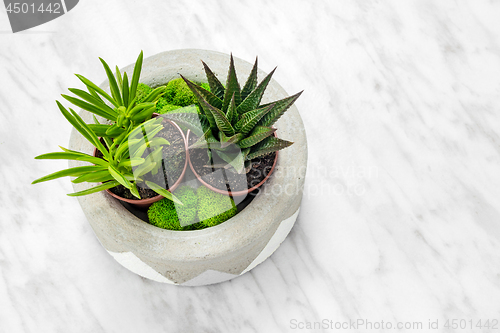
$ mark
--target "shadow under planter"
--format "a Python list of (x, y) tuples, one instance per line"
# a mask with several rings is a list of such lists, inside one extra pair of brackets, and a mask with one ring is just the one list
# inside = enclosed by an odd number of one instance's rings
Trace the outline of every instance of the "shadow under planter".
[[(280, 151), (274, 172), (247, 207), (231, 219), (214, 227), (193, 231), (174, 231), (158, 228), (145, 222), (134, 215), (105, 191), (77, 198), (97, 237), (106, 250), (123, 266), (144, 277), (160, 282), (190, 286), (206, 285), (229, 280), (248, 271), (266, 259), (279, 247), (290, 231), (299, 213), (307, 165), (307, 146), (305, 130), (297, 108), (293, 106), (275, 123), (280, 138), (295, 142), (292, 146)], [(178, 72), (193, 81), (206, 81), (201, 59), (216, 73), (223, 84), (229, 63), (229, 55), (211, 51), (189, 49), (164, 52), (144, 60), (141, 82), (153, 87), (165, 84), (171, 80), (179, 77)], [(266, 103), (289, 96), (275, 80), (270, 81), (262, 102)], [(69, 148), (91, 154), (94, 147), (73, 129)], [(235, 57), (235, 66), (240, 82), (244, 82), (253, 65)], [(76, 192), (92, 187), (90, 183), (72, 184)], [(88, 123), (92, 122), (92, 115), (81, 110), (80, 115)], [(71, 161), (70, 166), (86, 165), (84, 162)], [(132, 73), (133, 64), (122, 70)], [(267, 74), (259, 70), (258, 75), (261, 80)]]

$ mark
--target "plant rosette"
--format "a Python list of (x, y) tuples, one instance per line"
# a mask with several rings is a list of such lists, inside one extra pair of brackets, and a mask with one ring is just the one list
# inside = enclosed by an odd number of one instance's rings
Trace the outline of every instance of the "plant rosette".
[[(207, 156), (205, 149), (188, 149), (188, 161), (191, 170), (198, 180), (202, 184), (214, 192), (235, 197), (242, 197), (247, 195), (261, 187), (269, 178), (275, 169), (278, 158), (279, 151), (272, 153), (265, 157), (265, 162), (255, 161), (251, 164), (249, 172), (242, 174), (227, 169), (223, 167), (213, 168), (214, 164), (202, 165), (193, 163), (192, 159), (194, 155), (199, 159)], [(187, 133), (186, 142), (189, 143), (193, 135), (189, 129)], [(199, 170), (207, 172), (202, 176)], [(208, 171), (204, 171), (206, 167), (210, 167)]]
[(199, 106), (199, 114), (170, 112), (166, 117), (189, 129), (188, 138), (190, 167), (200, 182), (216, 192), (233, 196), (243, 196), (258, 188), (270, 177), (276, 164), (278, 151), (291, 146), (293, 142), (278, 138), (274, 125), (296, 101), (302, 92), (269, 102), (261, 102), (275, 70), (271, 71), (259, 83), (258, 76), (257, 58), (243, 86), (239, 82), (232, 55), (225, 85), (220, 82), (216, 75), (206, 63), (202, 61), (209, 88), (204, 88), (180, 74), (186, 85), (192, 92)]
[[(184, 177), (188, 163), (188, 156), (186, 143), (186, 139), (183, 132), (177, 124), (165, 118), (162, 122), (166, 127), (159, 133), (171, 143), (166, 147), (162, 157), (164, 161), (164, 167), (161, 173), (159, 173), (155, 180), (157, 184), (160, 184), (170, 192), (173, 192), (181, 183)], [(164, 196), (157, 194), (146, 186), (142, 188), (137, 186), (142, 196), (147, 196), (143, 199), (137, 199), (123, 186), (116, 186), (118, 187), (104, 190), (110, 195), (116, 199), (127, 203), (137, 207), (143, 210), (147, 209), (150, 205), (164, 198)], [(177, 151), (176, 155), (177, 159), (176, 163), (170, 162), (169, 155), (173, 155)], [(94, 147), (93, 156), (98, 157), (100, 153), (98, 149)], [(160, 114), (154, 113), (152, 117), (158, 117)], [(181, 160), (178, 155), (182, 153)]]
[[(280, 138), (295, 143), (279, 152), (273, 174), (246, 207), (228, 220), (215, 226), (199, 230), (181, 231), (162, 229), (141, 220), (103, 191), (91, 195), (78, 197), (82, 209), (101, 244), (119, 263), (133, 272), (146, 278), (160, 282), (186, 286), (206, 285), (221, 282), (237, 277), (253, 268), (270, 256), (284, 240), (292, 228), (299, 214), (307, 165), (307, 144), (305, 130), (297, 108), (293, 105), (273, 126), (278, 130)], [(201, 59), (216, 73), (226, 73), (229, 66), (230, 56), (219, 52), (189, 49), (164, 52), (145, 59), (140, 81), (154, 89), (182, 76), (194, 82), (203, 82), (206, 77)], [(287, 98), (288, 95), (276, 81), (270, 79), (261, 104)], [(70, 149), (92, 154), (94, 148), (74, 129), (70, 139)], [(242, 80), (247, 79), (243, 76), (253, 70), (253, 64), (234, 58), (234, 65)], [(74, 189), (79, 192), (92, 186), (86, 183), (73, 184)], [(90, 114), (82, 111), (81, 116), (87, 123), (93, 119)], [(80, 161), (70, 161), (71, 166), (82, 165)], [(266, 77), (265, 73), (257, 69), (259, 77)], [(122, 70), (130, 72), (132, 65)], [(225, 78), (219, 78), (222, 84), (226, 84)]]

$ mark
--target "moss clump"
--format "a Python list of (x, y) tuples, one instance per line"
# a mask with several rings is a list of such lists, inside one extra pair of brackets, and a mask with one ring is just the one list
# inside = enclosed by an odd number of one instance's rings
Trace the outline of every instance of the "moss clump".
[(157, 104), (157, 112), (160, 114), (165, 114), (178, 109), (179, 109), (183, 108), (180, 106), (169, 104), (165, 104), (161, 105)]
[[(176, 230), (198, 230), (217, 225), (229, 219), (238, 213), (234, 201), (231, 197), (214, 192), (203, 186), (199, 187), (196, 191), (185, 184), (173, 193), (182, 201), (184, 205), (176, 205), (171, 201), (167, 199), (163, 199), (151, 205), (148, 211), (149, 223), (163, 229)], [(185, 225), (181, 227), (181, 223)]]
[(200, 86), (206, 90), (210, 91), (210, 87), (208, 83), (201, 83)]
[(183, 107), (175, 105), (167, 104), (162, 107), (158, 112), (159, 114), (172, 113), (191, 113), (200, 114), (200, 112), (199, 107), (195, 105), (191, 105), (186, 107)]
[(139, 83), (137, 87), (136, 93), (137, 101), (138, 103), (143, 102), (143, 101), (148, 95), (152, 90), (148, 85), (141, 83)]
[(174, 194), (183, 204), (183, 206), (177, 204), (177, 215), (180, 223), (185, 225), (190, 224), (196, 219), (197, 215), (197, 196), (194, 189), (186, 185), (182, 186), (175, 191), (174, 190)]
[(154, 225), (160, 228), (172, 230), (185, 230), (180, 224), (177, 214), (175, 204), (170, 200), (165, 198), (161, 200), (154, 203), (149, 207), (148, 212), (148, 216), (150, 224)]
[[(197, 197), (194, 189), (188, 186), (182, 186), (174, 192), (175, 196), (185, 205), (175, 205), (171, 200), (163, 199), (151, 205), (148, 210), (148, 216), (150, 224), (154, 225), (160, 228), (171, 230), (193, 230), (198, 228), (191, 225), (197, 219)], [(186, 225), (182, 227), (181, 223)]]
[(163, 97), (171, 104), (181, 106), (188, 106), (197, 103), (197, 99), (182, 78), (178, 78), (171, 81), (166, 85), (166, 91)]
[(198, 216), (202, 228), (215, 226), (225, 221), (237, 214), (237, 208), (232, 198), (228, 196), (214, 192), (203, 186), (202, 186), (197, 189), (198, 203)]

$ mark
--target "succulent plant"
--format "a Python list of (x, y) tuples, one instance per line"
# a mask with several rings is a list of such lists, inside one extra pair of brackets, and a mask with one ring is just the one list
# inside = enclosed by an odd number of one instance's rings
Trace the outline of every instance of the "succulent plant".
[(170, 143), (163, 138), (155, 136), (163, 127), (161, 118), (154, 118), (142, 124), (131, 130), (127, 130), (120, 140), (116, 139), (113, 141), (108, 138), (104, 138), (106, 146), (101, 142), (95, 132), (82, 119), (77, 113), (70, 108), (69, 112), (58, 100), (57, 105), (64, 116), (74, 127), (78, 132), (101, 152), (104, 157), (100, 158), (61, 147), (64, 152), (56, 152), (45, 154), (35, 157), (35, 159), (63, 159), (89, 162), (95, 165), (74, 167), (56, 172), (40, 178), (31, 183), (34, 184), (67, 176), (78, 177), (71, 181), (75, 183), (89, 182), (102, 184), (83, 191), (67, 194), (71, 196), (82, 196), (112, 188), (121, 184), (128, 189), (136, 198), (141, 199), (136, 183), (144, 183), (155, 192), (182, 205), (180, 201), (163, 187), (146, 179), (145, 175), (151, 172), (157, 172), (162, 162), (162, 147)]
[(209, 67), (202, 61), (210, 89), (208, 90), (181, 76), (195, 96), (201, 108), (202, 115), (186, 113), (170, 113), (165, 116), (190, 129), (200, 139), (189, 148), (209, 147), (209, 157), (212, 149), (227, 163), (240, 173), (244, 172), (246, 162), (247, 166), (251, 160), (290, 146), (292, 142), (280, 139), (273, 135), (276, 130), (272, 126), (289, 108), (298, 98), (302, 92), (283, 99), (262, 105), (261, 100), (275, 70), (272, 71), (257, 85), (257, 58), (243, 89), (238, 82), (232, 54), (225, 87), (218, 79)]
[(112, 121), (112, 124), (89, 124), (89, 126), (98, 136), (116, 138), (124, 135), (130, 130), (147, 120), (151, 119), (152, 114), (156, 111), (156, 101), (166, 92), (166, 87), (162, 86), (155, 89), (152, 89), (145, 85), (139, 83), (140, 74), (142, 69), (143, 57), (143, 52), (141, 52), (136, 62), (130, 83), (126, 72), (122, 74), (116, 65), (116, 72), (114, 75), (107, 63), (101, 58), (99, 58), (106, 72), (110, 88), (111, 96), (102, 89), (88, 79), (81, 75), (75, 75), (86, 85), (88, 92), (73, 87), (68, 90), (78, 97), (69, 96), (64, 94), (62, 96), (71, 103), (85, 110)]

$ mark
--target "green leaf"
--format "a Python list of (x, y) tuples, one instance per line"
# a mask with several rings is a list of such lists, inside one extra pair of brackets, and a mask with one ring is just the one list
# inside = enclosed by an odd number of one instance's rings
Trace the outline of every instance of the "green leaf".
[(111, 93), (118, 105), (123, 105), (123, 103), (117, 83), (115, 78), (107, 63), (101, 58), (99, 58), (106, 72), (108, 79)]
[(237, 143), (239, 147), (243, 149), (251, 147), (260, 142), (271, 135), (277, 130), (269, 127), (259, 126), (258, 126), (254, 128), (254, 129), (247, 138), (244, 139)]
[(273, 125), (290, 107), (298, 98), (302, 93), (302, 91), (294, 95), (265, 105), (262, 107), (274, 104), (274, 107), (259, 121), (258, 125), (265, 126), (269, 127)]
[(123, 82), (121, 73), (117, 65), (115, 68), (116, 78), (118, 82), (118, 86), (123, 93)]
[(242, 100), (245, 100), (248, 95), (254, 90), (257, 85), (257, 65), (258, 59), (256, 56), (256, 59), (250, 74), (241, 92), (241, 96)]
[(150, 119), (151, 118), (153, 113), (156, 111), (156, 106), (152, 106), (154, 107), (146, 108), (144, 109), (132, 117), (131, 118), (132, 121), (137, 122), (143, 122)]
[(236, 123), (238, 117), (237, 113), (236, 106), (234, 98), (234, 93), (231, 99), (231, 102), (226, 113), (226, 116), (229, 122), (232, 124)]
[(193, 132), (198, 137), (202, 136), (204, 132), (211, 128), (207, 116), (203, 115), (188, 113), (168, 113), (163, 115), (162, 114), (162, 118), (168, 119), (173, 121), (179, 125), (185, 127)]
[(116, 116), (113, 115), (105, 111), (101, 108), (73, 97), (63, 94), (61, 96), (76, 106), (90, 112), (107, 119), (111, 120), (116, 121)]
[[(123, 134), (125, 130), (116, 124), (112, 124), (114, 125), (111, 125), (106, 129), (105, 136), (115, 138)], [(89, 126), (91, 125), (88, 126), (91, 128), (93, 128)], [(97, 136), (97, 133), (96, 134)]]
[(88, 124), (89, 128), (99, 137), (103, 137), (107, 135), (107, 131), (112, 127), (112, 125), (96, 124)]
[(143, 101), (144, 102), (156, 102), (166, 91), (166, 86), (160, 86), (151, 91)]
[(117, 107), (121, 106), (110, 96), (105, 91), (89, 80), (81, 75), (77, 74), (75, 74), (88, 88), (90, 92), (94, 91), (98, 93), (108, 100), (108, 101), (116, 107)]
[[(101, 134), (90, 126), (101, 126), (101, 125), (95, 116), (94, 114), (93, 117), (93, 118), (95, 125), (93, 124), (87, 124), (89, 125), (89, 129), (90, 127), (98, 137), (102, 137), (105, 142), (106, 146), (109, 147), (112, 145), (112, 140), (104, 134), (105, 135), (99, 135)], [(106, 126), (105, 124), (104, 126)], [(101, 129), (102, 131), (102, 128)]]
[(224, 94), (225, 88), (208, 66), (207, 64), (202, 61), (206, 75), (208, 83), (210, 87), (211, 92), (217, 97), (221, 100), (224, 98)]
[(241, 104), (238, 105), (237, 109), (239, 116), (247, 112), (258, 108), (268, 84), (270, 82), (271, 78), (274, 73), (276, 68), (269, 73), (257, 87), (257, 88), (250, 93)]
[(74, 88), (69, 88), (68, 90), (73, 93), (77, 96), (88, 102), (98, 108), (102, 110), (103, 112), (108, 114), (108, 116), (104, 117), (104, 118), (116, 121), (117, 112), (102, 101), (102, 99), (97, 95), (90, 94), (82, 90)]
[(225, 132), (219, 132), (219, 136), (221, 145), (222, 150), (223, 149), (233, 144), (235, 144), (239, 142), (240, 140), (244, 138), (244, 136), (242, 133), (238, 133), (230, 137), (228, 137), (223, 133)]
[(218, 128), (212, 113), (210, 112), (209, 108), (212, 107), (209, 102), (205, 100), (205, 99), (196, 88), (194, 88), (195, 84), (186, 79), (184, 76), (180, 75), (181, 77), (190, 88), (200, 104), (201, 108), (202, 108), (207, 119), (213, 132), (217, 132)]
[(145, 162), (133, 170), (134, 177), (137, 179), (146, 174), (152, 170), (157, 166), (155, 162), (145, 161)]
[(62, 114), (79, 133), (90, 142), (93, 144), (93, 140), (91, 136), (87, 133), (75, 118), (60, 102), (56, 100), (56, 102)]
[(241, 116), (239, 121), (236, 123), (235, 128), (236, 132), (242, 133), (246, 136), (251, 130), (253, 130), (256, 125), (262, 117), (263, 117), (272, 109), (273, 105), (268, 105), (270, 106), (263, 107), (246, 113)]
[(120, 184), (129, 189), (133, 186), (132, 185), (128, 179), (116, 169), (113, 165), (109, 165), (108, 168), (109, 173), (117, 180)]
[(234, 129), (231, 124), (222, 111), (214, 107), (207, 105), (207, 109), (211, 112), (215, 120), (217, 126), (219, 130), (223, 132), (227, 135), (232, 137), (235, 133)]
[(137, 187), (135, 183), (130, 184), (132, 185), (130, 189), (130, 191), (133, 195), (139, 199), (141, 199), (141, 197), (138, 191)]
[(105, 170), (105, 168), (101, 166), (82, 166), (80, 167), (75, 167), (59, 171), (40, 178), (32, 182), (32, 184), (35, 184), (63, 177), (70, 176), (74, 176), (74, 177), (91, 172)]
[(217, 108), (222, 108), (223, 103), (221, 99), (211, 92), (201, 87), (189, 80), (188, 80), (181, 75), (181, 76), (187, 85), (193, 93), (199, 102), (199, 96), (203, 97), (203, 99), (211, 105)]
[(102, 159), (86, 154), (82, 153), (60, 152), (52, 152), (54, 153), (49, 153), (40, 155), (34, 158), (37, 159), (60, 159), (75, 160), (84, 161), (99, 165), (106, 167), (108, 163)]
[(240, 87), (238, 82), (234, 65), (234, 61), (231, 53), (230, 61), (230, 65), (228, 73), (226, 85), (226, 89), (224, 95), (222, 111), (226, 112), (228, 108), (232, 97), (234, 93), (235, 102), (237, 106), (241, 103), (241, 94)]
[(128, 76), (126, 72), (125, 72), (123, 77), (122, 90), (124, 106), (127, 108), (128, 108), (129, 102), (129, 85)]
[(143, 103), (145, 102), (138, 104), (130, 110), (129, 115), (131, 117), (135, 115), (141, 111), (147, 108), (155, 107), (155, 103)]
[(67, 194), (69, 196), (81, 196), (90, 194), (102, 191), (116, 186), (120, 184), (116, 181), (110, 181), (98, 186), (92, 187), (89, 189), (73, 193)]
[(142, 68), (143, 58), (143, 51), (141, 51), (135, 64), (134, 69), (133, 75), (132, 77), (130, 90), (129, 95), (129, 101), (132, 101), (136, 96), (137, 87), (139, 83), (140, 76)]
[(137, 158), (133, 158), (121, 161), (118, 165), (118, 167), (136, 167), (140, 165), (145, 162), (145, 159), (143, 158), (139, 158), (135, 157)]
[(108, 170), (101, 170), (103, 171), (98, 171), (85, 174), (81, 176), (80, 176), (72, 181), (73, 183), (92, 182), (100, 182), (104, 181), (101, 179), (106, 179), (107, 181), (109, 177), (110, 178), (109, 180), (113, 179)]
[(165, 189), (158, 185), (152, 182), (148, 181), (144, 182), (154, 191), (160, 195), (170, 200), (175, 202), (176, 204), (183, 205), (183, 203), (176, 197), (171, 193)]
[(248, 156), (247, 154), (246, 160), (250, 161), (251, 160), (268, 154), (288, 147), (294, 143), (274, 137), (268, 137), (256, 146)]
[(84, 131), (88, 133), (88, 134), (92, 140), (91, 143), (93, 143), (95, 147), (99, 150), (100, 150), (104, 157), (106, 157), (109, 161), (111, 160), (111, 156), (99, 139), (95, 134), (81, 118), (75, 111), (70, 108), (70, 112), (72, 113), (74, 118), (79, 124)]

